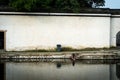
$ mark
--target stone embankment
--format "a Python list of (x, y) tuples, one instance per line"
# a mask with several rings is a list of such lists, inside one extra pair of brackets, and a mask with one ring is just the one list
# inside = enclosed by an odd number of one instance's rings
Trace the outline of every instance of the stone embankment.
[(98, 59), (102, 60), (103, 59), (112, 59), (117, 60), (115, 59), (120, 59), (120, 54), (119, 56), (120, 51), (118, 50), (113, 50), (115, 51), (111, 50), (109, 51), (81, 51), (75, 52), (77, 51), (73, 52), (0, 52), (0, 58), (3, 59), (69, 59), (78, 60), (76, 59), (80, 60), (85, 59), (89, 59), (93, 60)]

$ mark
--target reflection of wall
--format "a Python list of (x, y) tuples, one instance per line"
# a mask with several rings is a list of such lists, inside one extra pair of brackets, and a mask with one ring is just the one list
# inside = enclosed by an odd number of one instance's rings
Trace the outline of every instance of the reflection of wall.
[(120, 79), (120, 63), (116, 65), (116, 74), (119, 79)]
[(105, 65), (97, 64), (99, 65), (89, 64), (76, 64), (74, 67), (70, 64), (62, 64), (61, 68), (57, 68), (55, 63), (7, 63), (6, 66), (7, 73), (6, 74), (6, 80), (109, 80), (109, 65)]
[(4, 80), (5, 70), (4, 72), (5, 68), (4, 70), (4, 64), (2, 63), (0, 63), (0, 80)]
[(110, 71), (109, 74), (110, 72), (110, 77), (109, 75), (110, 79), (108, 80), (118, 80), (116, 76), (116, 65), (110, 64), (110, 69), (109, 67)]

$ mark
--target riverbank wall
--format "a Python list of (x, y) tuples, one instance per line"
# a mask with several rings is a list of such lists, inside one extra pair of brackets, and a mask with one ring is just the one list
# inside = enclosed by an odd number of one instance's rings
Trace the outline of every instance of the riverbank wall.
[(107, 60), (111, 59), (113, 60), (120, 59), (120, 51), (118, 50), (102, 50), (104, 51), (100, 50), (102, 51), (72, 51), (68, 52), (70, 51), (62, 52), (4, 52), (6, 51), (0, 52), (0, 59), (70, 59), (77, 60), (88, 59), (93, 60), (98, 59), (102, 60), (103, 59), (109, 59)]

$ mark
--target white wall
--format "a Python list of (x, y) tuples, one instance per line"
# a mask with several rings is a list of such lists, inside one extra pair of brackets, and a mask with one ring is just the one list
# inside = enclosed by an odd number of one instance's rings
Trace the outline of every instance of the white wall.
[(75, 48), (79, 49), (84, 48), (90, 48), (88, 47), (94, 48), (110, 47), (110, 17), (95, 17), (75, 16), (38, 16), (12, 15), (0, 15), (0, 30), (7, 30), (6, 35), (6, 50), (9, 51), (23, 50), (42, 49), (48, 49), (55, 48), (57, 44), (61, 44), (63, 46)]
[(120, 15), (113, 15), (111, 19), (111, 44), (110, 45), (114, 47), (116, 47), (116, 36), (117, 34), (120, 30)]

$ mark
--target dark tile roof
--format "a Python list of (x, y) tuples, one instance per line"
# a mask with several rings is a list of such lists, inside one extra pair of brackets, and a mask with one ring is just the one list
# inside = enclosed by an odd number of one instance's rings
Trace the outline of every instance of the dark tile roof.
[[(88, 9), (84, 8), (82, 9), (80, 9), (79, 13), (89, 13), (102, 14), (120, 14), (120, 9), (116, 9), (104, 8), (86, 8)], [(0, 6), (0, 12), (16, 12), (13, 8), (5, 6)], [(47, 13), (60, 13), (58, 12), (46, 12)], [(37, 12), (41, 13), (42, 12), (36, 11)], [(44, 12), (44, 13), (45, 13), (45, 12)]]

